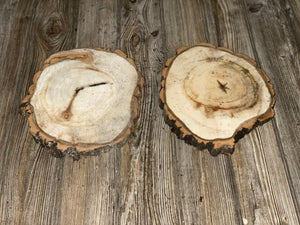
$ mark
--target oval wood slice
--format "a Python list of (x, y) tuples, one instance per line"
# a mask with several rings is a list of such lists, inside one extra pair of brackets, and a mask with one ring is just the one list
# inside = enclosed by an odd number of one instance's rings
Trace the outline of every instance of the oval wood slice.
[(27, 114), (30, 127), (30, 131), (37, 140), (48, 147), (63, 152), (67, 151), (74, 152), (85, 152), (94, 150), (109, 145), (121, 142), (128, 136), (134, 126), (134, 121), (137, 116), (138, 108), (138, 99), (140, 95), (143, 79), (137, 71), (134, 63), (132, 59), (127, 58), (125, 54), (120, 51), (111, 52), (107, 49), (75, 49), (57, 53), (51, 56), (46, 60), (42, 71), (39, 71), (34, 77), (33, 84), (29, 90), (29, 94), (22, 102), (21, 109)]
[(160, 97), (167, 115), (168, 122), (179, 137), (185, 140), (189, 143), (197, 146), (201, 149), (207, 148), (213, 156), (221, 153), (232, 153), (233, 151), (235, 142), (256, 125), (266, 121), (274, 116), (274, 92), (267, 76), (257, 65), (253, 60), (244, 55), (235, 53), (225, 48), (217, 48), (212, 45), (202, 43), (192, 47), (183, 47), (177, 50), (177, 55), (167, 61), (166, 66), (162, 73), (162, 88), (160, 93)]

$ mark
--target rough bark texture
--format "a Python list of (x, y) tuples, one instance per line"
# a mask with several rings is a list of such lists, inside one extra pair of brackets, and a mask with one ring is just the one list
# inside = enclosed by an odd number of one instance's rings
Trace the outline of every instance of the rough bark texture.
[(56, 155), (60, 156), (59, 151), (68, 153), (77, 158), (79, 152), (88, 152), (123, 141), (130, 133), (134, 128), (134, 122), (137, 118), (138, 114), (138, 100), (141, 95), (141, 89), (143, 85), (143, 79), (136, 69), (135, 63), (122, 52), (118, 49), (113, 53), (108, 49), (76, 49), (57, 53), (50, 56), (45, 62), (42, 71), (37, 72), (34, 77), (32, 86), (29, 89), (29, 93), (22, 102), (20, 108), (28, 118), (31, 133), (36, 141), (47, 147)]
[(162, 86), (160, 94), (160, 98), (167, 115), (167, 121), (171, 126), (177, 135), (188, 143), (196, 146), (202, 149), (207, 148), (213, 156), (221, 152), (224, 153), (232, 153), (234, 148), (234, 143), (248, 132), (258, 123), (262, 124), (274, 116), (274, 91), (269, 79), (265, 73), (257, 66), (256, 62), (244, 55), (235, 53), (228, 49), (214, 46), (206, 43), (201, 43), (192, 47), (182, 47), (177, 50), (177, 55), (168, 60), (162, 74)]

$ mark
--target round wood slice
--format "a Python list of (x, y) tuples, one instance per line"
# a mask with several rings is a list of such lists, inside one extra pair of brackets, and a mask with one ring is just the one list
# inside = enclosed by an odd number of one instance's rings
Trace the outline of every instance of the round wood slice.
[(120, 142), (131, 132), (138, 110), (138, 99), (140, 95), (143, 79), (137, 71), (134, 62), (119, 50), (111, 52), (107, 49), (75, 49), (71, 50), (59, 52), (51, 56), (46, 60), (42, 71), (40, 71), (34, 76), (33, 84), (29, 89), (29, 94), (22, 102), (21, 108), (28, 116), (30, 131), (38, 141), (50, 148), (62, 151), (78, 152), (85, 152), (97, 149), (102, 147)]
[(255, 124), (266, 121), (274, 116), (274, 92), (267, 76), (257, 65), (253, 60), (244, 55), (235, 53), (228, 49), (224, 48), (217, 48), (210, 44), (202, 43), (192, 47), (183, 47), (177, 50), (177, 55), (167, 61), (166, 66), (162, 73), (162, 88), (160, 93), (160, 97), (167, 115), (168, 122), (179, 137), (183, 138), (189, 143), (197, 146), (202, 149), (207, 148), (213, 156), (221, 153), (232, 153), (236, 141), (253, 128)]

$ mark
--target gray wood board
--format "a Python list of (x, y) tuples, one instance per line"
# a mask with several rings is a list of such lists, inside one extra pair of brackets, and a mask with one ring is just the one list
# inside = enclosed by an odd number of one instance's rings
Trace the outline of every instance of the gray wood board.
[[(130, 0), (90, 0), (72, 1), (44, 0), (22, 1), (2, 0), (0, 4), (0, 104), (0, 206), (1, 212), (0, 224), (189, 224), (299, 224), (300, 181), (299, 128), (299, 38), (300, 4), (294, 0), (281, 1), (269, 0), (252, 1), (248, 0), (187, 0)], [(32, 82), (33, 74), (41, 68), (43, 61), (54, 52), (79, 47), (107, 47), (113, 50), (120, 49), (134, 59), (145, 80), (139, 120), (140, 128), (132, 134), (124, 145), (118, 145), (93, 156), (82, 156), (79, 161), (73, 161), (71, 157), (55, 158), (33, 140), (29, 133), (26, 119), (18, 114), (18, 107)], [(233, 156), (220, 155), (212, 158), (207, 151), (200, 151), (178, 139), (164, 122), (164, 113), (159, 107), (160, 74), (166, 60), (174, 55), (179, 47), (193, 45), (200, 42), (207, 42), (226, 47), (254, 58), (270, 77), (276, 93), (275, 118), (261, 127), (256, 128), (237, 143)]]

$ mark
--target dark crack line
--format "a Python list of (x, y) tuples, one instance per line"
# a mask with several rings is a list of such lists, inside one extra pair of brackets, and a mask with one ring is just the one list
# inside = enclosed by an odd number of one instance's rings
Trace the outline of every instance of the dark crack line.
[(99, 82), (101, 83), (90, 84), (92, 85), (85, 86), (78, 88), (76, 88), (75, 93), (77, 95), (79, 91), (80, 91), (87, 87), (93, 87), (107, 84), (107, 82)]
[(85, 86), (78, 88), (76, 88), (71, 100), (67, 108), (62, 113), (63, 118), (67, 120), (72, 116), (71, 109), (75, 98), (80, 91), (88, 87), (93, 87), (107, 84), (107, 82), (99, 82), (101, 83), (97, 83)]
[(92, 87), (102, 85), (107, 84), (107, 82), (100, 82), (102, 83), (98, 83), (89, 85), (89, 87)]
[(221, 88), (221, 90), (227, 94), (226, 88), (227, 89), (229, 90), (230, 89), (226, 86), (227, 84), (228, 83), (222, 84), (218, 79), (217, 81), (219, 85), (219, 88)]

